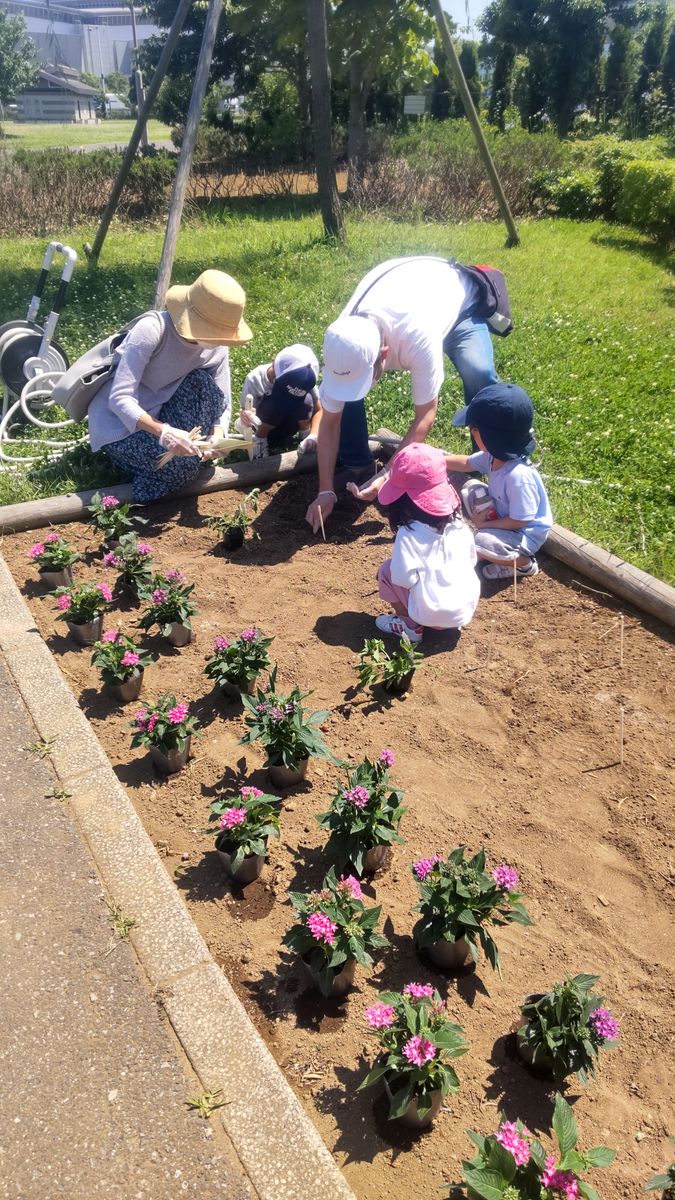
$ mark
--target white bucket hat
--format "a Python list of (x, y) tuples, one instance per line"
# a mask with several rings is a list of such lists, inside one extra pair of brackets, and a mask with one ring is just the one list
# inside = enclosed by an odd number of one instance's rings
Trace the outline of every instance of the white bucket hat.
[(380, 352), (381, 343), (379, 329), (373, 321), (359, 316), (347, 316), (338, 319), (329, 326), (326, 332), (323, 345), (323, 358), (324, 362), (320, 396), (341, 403), (347, 403), (363, 399), (367, 394), (372, 384), (374, 367)]
[(242, 317), (247, 294), (235, 279), (224, 272), (214, 269), (208, 269), (202, 273), (191, 286), (176, 285), (167, 290), (166, 307), (178, 334), (186, 339), (217, 345), (235, 345), (248, 342), (254, 335)]

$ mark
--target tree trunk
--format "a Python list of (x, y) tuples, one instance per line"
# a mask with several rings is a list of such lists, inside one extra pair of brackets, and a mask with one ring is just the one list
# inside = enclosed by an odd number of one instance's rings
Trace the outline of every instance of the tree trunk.
[(330, 78), (327, 48), (327, 29), (325, 0), (307, 0), (307, 22), (312, 101), (312, 122), (317, 179), (321, 212), (326, 236), (345, 241), (345, 225), (338, 188), (333, 157), (330, 88)]
[(302, 157), (305, 161), (311, 152), (311, 140), (312, 136), (311, 125), (311, 96), (307, 56), (304, 44), (297, 52), (297, 81), (302, 127)]
[(364, 67), (362, 55), (357, 52), (351, 56), (350, 65), (349, 112), (348, 133), (348, 192), (352, 191), (360, 176), (365, 152), (366, 137), (365, 130), (365, 109), (368, 91), (368, 86), (364, 77)]

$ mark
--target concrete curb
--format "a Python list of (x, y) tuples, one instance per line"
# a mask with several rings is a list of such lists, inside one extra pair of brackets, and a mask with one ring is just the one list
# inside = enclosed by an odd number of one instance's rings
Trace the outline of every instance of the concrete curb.
[(41, 737), (57, 738), (49, 754), (85, 837), (106, 890), (138, 923), (130, 935), (134, 948), (186, 1054), (205, 1089), (222, 1087), (230, 1103), (217, 1114), (260, 1200), (306, 1200), (315, 1194), (325, 1200), (356, 1200), (352, 1192), (199, 933), (126, 794), (43, 639), (3, 559), (0, 554), (0, 642), (7, 664)]

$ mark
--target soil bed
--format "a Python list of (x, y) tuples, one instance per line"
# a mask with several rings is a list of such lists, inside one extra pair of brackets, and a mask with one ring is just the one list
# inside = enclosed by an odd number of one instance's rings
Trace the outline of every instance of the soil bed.
[[(232, 509), (240, 497), (230, 492), (155, 507), (143, 532), (161, 569), (179, 567), (196, 585), (195, 641), (178, 651), (159, 638), (142, 638), (158, 659), (146, 672), (142, 699), (154, 699), (166, 689), (189, 701), (205, 729), (183, 774), (162, 780), (145, 752), (129, 750), (129, 723), (138, 704), (120, 708), (100, 688), (88, 651), (74, 648), (25, 555), (36, 532), (4, 539), (3, 550), (47, 640), (207, 941), (360, 1199), (380, 1200), (407, 1195), (435, 1198), (460, 1177), (459, 1162), (471, 1152), (464, 1129), (495, 1130), (500, 1110), (536, 1131), (549, 1128), (553, 1091), (517, 1059), (511, 1027), (524, 994), (546, 990), (566, 973), (600, 974), (599, 989), (621, 1024), (620, 1047), (603, 1055), (597, 1075), (586, 1090), (574, 1080), (565, 1093), (575, 1107), (582, 1149), (604, 1142), (620, 1151), (612, 1169), (588, 1174), (604, 1200), (635, 1200), (647, 1178), (667, 1160), (673, 1066), (666, 1025), (673, 1008), (672, 931), (673, 834), (667, 772), (675, 734), (673, 648), (663, 627), (625, 607), (625, 666), (619, 668), (618, 605), (548, 559), (538, 577), (518, 586), (491, 590), (454, 648), (450, 636), (432, 635), (411, 692), (403, 698), (351, 694), (356, 656), (380, 611), (374, 573), (391, 545), (389, 530), (377, 512), (346, 501), (327, 529), (328, 544), (313, 538), (302, 518), (315, 485), (310, 477), (267, 488), (255, 524), (261, 539), (228, 556), (202, 518)], [(404, 847), (396, 847), (389, 868), (366, 887), (381, 905), (390, 943), (370, 980), (358, 969), (356, 989), (342, 1002), (326, 1002), (306, 989), (300, 970), (280, 945), (291, 919), (286, 893), (318, 886), (328, 866), (314, 814), (326, 810), (338, 772), (326, 763), (311, 763), (307, 784), (284, 795), (281, 842), (274, 843), (262, 877), (243, 890), (227, 881), (205, 829), (210, 801), (224, 787), (249, 783), (269, 789), (260, 749), (238, 745), (244, 729), (241, 704), (219, 698), (201, 671), (216, 634), (236, 634), (251, 624), (276, 637), (271, 649), (283, 688), (314, 688), (313, 707), (333, 709), (325, 734), (336, 755), (357, 760), (391, 746), (397, 758), (391, 778), (405, 790)], [(504, 962), (502, 982), (482, 961), (477, 971), (452, 980), (417, 959), (410, 936), (417, 893), (409, 870), (412, 860), (459, 845), (486, 846), (491, 864), (507, 862), (517, 867), (535, 926), (497, 931)], [(376, 1090), (355, 1092), (375, 1048), (362, 1014), (380, 990), (402, 987), (408, 980), (433, 981), (447, 997), (453, 1018), (465, 1027), (471, 1051), (456, 1064), (463, 1088), (429, 1131), (418, 1137), (387, 1123), (385, 1101)], [(73, 525), (65, 533), (86, 556), (76, 576), (107, 579), (90, 527)], [(123, 607), (106, 616), (133, 635), (137, 610)], [(625, 710), (625, 763), (619, 768), (619, 706)], [(491, 622), (495, 621), (490, 677), (484, 669)]]

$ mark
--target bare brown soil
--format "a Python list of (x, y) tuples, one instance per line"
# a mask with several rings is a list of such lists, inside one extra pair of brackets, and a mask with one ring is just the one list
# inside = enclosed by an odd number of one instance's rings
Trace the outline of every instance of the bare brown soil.
[[(540, 575), (519, 585), (516, 605), (510, 587), (487, 594), (454, 650), (448, 636), (432, 635), (412, 692), (400, 700), (367, 695), (345, 702), (358, 652), (379, 610), (374, 575), (390, 544), (390, 534), (377, 512), (346, 501), (328, 529), (328, 545), (312, 537), (302, 519), (313, 485), (310, 478), (268, 488), (256, 524), (261, 539), (229, 558), (214, 542), (203, 516), (231, 509), (239, 497), (231, 492), (157, 507), (145, 532), (163, 569), (178, 565), (197, 586), (196, 641), (176, 652), (158, 638), (144, 639), (158, 657), (146, 676), (144, 695), (151, 700), (166, 688), (189, 700), (205, 729), (186, 772), (167, 780), (157, 778), (146, 753), (129, 751), (129, 726), (136, 704), (120, 710), (100, 689), (87, 652), (72, 646), (24, 555), (36, 534), (6, 538), (2, 548), (30, 602), (37, 625), (53, 651), (203, 933), (360, 1200), (388, 1200), (392, 1196), (440, 1197), (470, 1150), (464, 1129), (495, 1130), (500, 1110), (540, 1132), (550, 1124), (553, 1090), (517, 1059), (510, 1030), (523, 994), (547, 989), (566, 973), (591, 972), (601, 976), (600, 990), (621, 1024), (620, 1047), (603, 1055), (598, 1073), (586, 1090), (573, 1079), (568, 1088), (585, 1148), (605, 1141), (620, 1152), (612, 1169), (589, 1175), (605, 1200), (636, 1200), (647, 1177), (668, 1160), (667, 1134), (673, 1134), (672, 1080), (673, 944), (671, 913), (674, 845), (668, 772), (674, 743), (673, 650), (664, 627), (626, 608), (624, 668), (619, 668), (618, 605), (545, 557)], [(244, 729), (241, 707), (213, 693), (201, 670), (215, 634), (235, 634), (254, 623), (276, 638), (272, 648), (284, 686), (312, 687), (316, 708), (333, 708), (326, 735), (336, 754), (356, 760), (387, 745), (397, 754), (393, 776), (410, 806), (402, 828), (407, 841), (372, 886), (391, 943), (370, 980), (359, 970), (356, 988), (343, 1003), (326, 1003), (305, 988), (297, 968), (280, 946), (291, 917), (286, 894), (317, 885), (328, 866), (314, 815), (328, 806), (337, 771), (323, 762), (311, 766), (308, 784), (283, 798), (281, 844), (274, 844), (263, 877), (243, 891), (225, 881), (205, 829), (209, 802), (222, 788), (246, 783), (267, 786), (260, 750), (238, 745)], [(518, 867), (535, 926), (502, 930), (503, 981), (482, 962), (475, 973), (448, 979), (417, 959), (410, 937), (416, 893), (409, 866), (415, 858), (464, 843)], [(414, 980), (432, 981), (448, 996), (452, 1014), (465, 1028), (471, 1050), (457, 1065), (463, 1087), (429, 1132), (417, 1138), (389, 1124), (378, 1090), (355, 1092), (373, 1050), (362, 1015), (378, 991)], [(70, 525), (67, 534), (89, 556), (77, 574), (103, 576), (89, 528)], [(625, 762), (619, 767), (619, 706), (625, 709)], [(133, 633), (134, 609), (114, 614)], [(485, 667), (490, 630), (494, 637), (489, 677)]]

